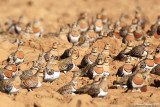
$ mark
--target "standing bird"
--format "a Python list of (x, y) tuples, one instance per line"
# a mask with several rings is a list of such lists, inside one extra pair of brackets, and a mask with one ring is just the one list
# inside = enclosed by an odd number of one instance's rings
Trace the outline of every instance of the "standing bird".
[(114, 31), (113, 33), (113, 37), (119, 39), (120, 39), (120, 33), (121, 27), (119, 26), (117, 26)]
[(21, 81), (22, 81), (22, 85), (26, 88), (27, 88), (28, 91), (32, 91), (33, 88), (37, 88), (41, 86), (42, 85), (39, 79), (38, 78), (40, 70), (40, 68), (34, 75), (26, 77), (27, 78), (22, 78)]
[(57, 92), (63, 95), (64, 94), (74, 94), (75, 90), (76, 91), (75, 87), (77, 83), (78, 78), (81, 74), (80, 70), (76, 71), (73, 72), (73, 77), (71, 81), (67, 84), (58, 89)]
[(32, 29), (34, 36), (38, 37), (42, 37), (42, 34), (44, 30), (41, 25), (40, 20), (37, 19), (33, 21)]
[(88, 94), (93, 97), (103, 97), (107, 95), (108, 94), (108, 90), (107, 79), (108, 75), (104, 75), (102, 78), (102, 80), (97, 82), (98, 81), (95, 81), (91, 84), (86, 85), (82, 87), (81, 88), (76, 90), (75, 93), (78, 94)]
[(146, 91), (147, 86), (147, 82), (148, 76), (147, 72), (143, 73), (141, 72), (139, 72), (134, 75), (130, 76), (127, 82), (127, 87), (129, 88), (125, 91), (128, 92), (128, 90), (132, 90), (130, 91), (134, 92), (133, 89), (137, 89), (138, 92), (141, 92)]
[(88, 19), (88, 13), (86, 12), (82, 14), (81, 14), (80, 18), (78, 20), (77, 24), (79, 27), (81, 32), (86, 32), (87, 31), (89, 26)]
[(23, 20), (23, 15), (21, 15), (18, 20), (17, 22), (16, 22), (11, 19), (10, 19), (12, 23), (12, 24), (7, 30), (7, 32), (11, 33), (14, 32), (18, 34), (20, 34), (20, 33), (24, 28), (24, 24), (22, 18)]
[(44, 57), (46, 62), (48, 62), (51, 57), (52, 57), (56, 60), (59, 60), (59, 53), (57, 48), (58, 46), (57, 47), (58, 43), (56, 42), (54, 42), (50, 50), (45, 53)]
[[(94, 79), (94, 80), (97, 79), (96, 81), (102, 78), (104, 74), (103, 62), (102, 58), (99, 58), (98, 56), (96, 63), (95, 61), (95, 66), (92, 66), (89, 70), (88, 75), (90, 79)], [(97, 78), (95, 78), (95, 77), (96, 77)]]
[(105, 44), (103, 51), (102, 50), (103, 60), (106, 56), (107, 58), (110, 54), (109, 50), (110, 46), (110, 44)]
[(53, 81), (59, 78), (60, 74), (60, 71), (58, 65), (58, 61), (56, 60), (52, 61), (44, 70), (44, 74), (43, 81), (48, 82), (50, 82), (52, 84)]
[(117, 72), (116, 76), (121, 77), (132, 74), (134, 67), (135, 66), (131, 64), (130, 59), (129, 57), (128, 59), (123, 66), (119, 67), (118, 71)]
[(133, 32), (134, 32), (133, 28), (131, 26), (128, 30), (128, 33), (126, 37), (124, 39), (123, 37), (123, 41), (122, 39), (123, 43), (128, 43), (128, 41), (134, 41), (135, 39)]
[(9, 63), (12, 59), (13, 57), (13, 61), (15, 64), (19, 64), (23, 62), (24, 62), (24, 56), (23, 47), (22, 49), (23, 42), (19, 42), (18, 45), (17, 51), (12, 53), (11, 54), (8, 58), (7, 60)]
[(153, 50), (149, 50), (147, 56), (144, 60), (140, 61), (141, 67), (142, 68), (145, 70), (145, 69), (149, 69), (152, 70), (156, 65), (154, 62), (153, 53), (154, 51)]
[(81, 36), (80, 31), (78, 26), (77, 28), (77, 23), (74, 23), (74, 24), (68, 35), (68, 38), (69, 42), (73, 43), (73, 45), (77, 45), (80, 37)]
[(139, 41), (144, 39), (144, 33), (141, 27), (139, 26), (137, 26), (137, 28), (134, 33), (135, 40)]
[(91, 24), (89, 27), (89, 29), (86, 33), (85, 35), (88, 39), (89, 37), (89, 41), (91, 45), (92, 44), (96, 41), (96, 39), (98, 36), (96, 32), (94, 30), (94, 25)]
[(12, 76), (15, 76), (18, 71), (18, 65), (14, 63), (10, 64), (9, 64), (4, 67), (4, 69), (9, 70), (11, 69), (12, 73)]
[(94, 23), (95, 28), (94, 26), (95, 30), (95, 32), (100, 32), (103, 28), (103, 23), (101, 19), (101, 15), (99, 14), (97, 14), (97, 17)]
[(108, 20), (107, 15), (107, 9), (106, 8), (102, 8), (100, 15), (101, 13), (101, 19), (104, 24), (106, 24)]

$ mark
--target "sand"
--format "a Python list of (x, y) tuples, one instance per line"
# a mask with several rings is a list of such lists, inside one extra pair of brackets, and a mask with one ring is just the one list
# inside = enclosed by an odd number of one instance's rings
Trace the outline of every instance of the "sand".
[[(87, 11), (89, 14), (89, 18), (90, 18), (97, 13), (104, 7), (108, 9), (108, 17), (114, 20), (118, 19), (121, 13), (123, 12), (128, 15), (127, 23), (131, 23), (131, 20), (134, 16), (135, 7), (140, 5), (144, 13), (150, 18), (150, 25), (156, 22), (157, 17), (160, 13), (160, 4), (159, 0), (111, 0), (58, 0), (21, 0), (1, 0), (0, 3), (0, 22), (2, 25), (6, 21), (8, 16), (12, 16), (16, 20), (22, 14), (25, 16), (24, 21), (26, 23), (38, 17), (41, 21), (45, 31), (44, 33), (53, 32), (57, 32), (60, 28), (60, 26), (65, 24), (72, 23), (76, 20), (81, 12)], [(121, 88), (112, 88), (114, 79), (116, 79), (115, 74), (120, 66), (125, 62), (113, 61), (110, 67), (111, 71), (111, 75), (108, 79), (109, 89), (109, 94), (103, 98), (93, 98), (88, 95), (61, 95), (55, 91), (61, 87), (66, 84), (71, 80), (72, 76), (72, 72), (69, 72), (66, 74), (61, 73), (60, 78), (55, 81), (52, 85), (48, 83), (43, 83), (41, 87), (33, 90), (32, 92), (28, 92), (26, 89), (22, 89), (16, 94), (12, 95), (8, 95), (4, 93), (0, 92), (0, 106), (3, 107), (66, 107), (131, 107), (135, 104), (158, 104), (157, 107), (160, 106), (160, 97), (159, 99), (160, 92), (160, 88), (157, 88), (151, 85), (156, 78), (159, 79), (160, 77), (152, 74), (152, 78), (150, 80), (147, 92), (137, 93), (138, 92), (133, 93), (129, 92), (124, 94), (125, 89)], [(20, 71), (26, 70), (30, 68), (33, 60), (37, 60), (39, 54), (42, 50), (47, 51), (52, 45), (53, 41), (58, 41), (59, 43), (60, 54), (62, 54), (65, 49), (69, 48), (73, 45), (66, 41), (62, 41), (56, 37), (52, 37), (38, 38), (34, 37), (31, 41), (27, 41), (27, 39), (24, 39), (25, 41), (24, 47), (25, 59), (24, 63), (20, 64)], [(8, 55), (16, 50), (18, 44), (11, 44), (11, 42), (15, 37), (15, 35), (4, 35), (6, 34), (0, 36), (0, 62), (4, 61), (8, 56)], [(126, 46), (118, 40), (111, 38), (106, 38), (106, 39), (95, 41), (94, 46), (99, 46), (99, 53), (103, 48), (106, 42), (111, 44), (111, 55), (113, 56), (117, 55), (119, 51), (123, 49)], [(83, 86), (92, 82), (92, 81), (85, 77), (80, 77), (78, 84), (76, 88), (79, 88)], [(80, 48), (80, 57), (78, 63), (79, 63), (85, 54), (91, 51)], [(158, 45), (160, 41), (153, 39), (151, 39), (153, 50)], [(0, 66), (2, 67), (5, 65), (1, 63)]]

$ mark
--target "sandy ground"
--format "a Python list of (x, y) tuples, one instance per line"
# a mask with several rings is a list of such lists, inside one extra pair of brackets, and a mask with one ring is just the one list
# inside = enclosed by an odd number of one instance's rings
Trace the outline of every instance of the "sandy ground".
[[(8, 16), (12, 16), (16, 20), (21, 14), (25, 15), (24, 23), (31, 21), (36, 17), (40, 18), (45, 29), (45, 33), (50, 32), (56, 32), (59, 30), (60, 26), (69, 23), (73, 23), (78, 17), (81, 12), (87, 11), (90, 18), (97, 13), (104, 7), (108, 9), (108, 17), (114, 20), (118, 19), (122, 12), (128, 14), (128, 24), (134, 16), (135, 7), (139, 5), (149, 18), (152, 25), (156, 20), (158, 15), (160, 15), (160, 4), (159, 0), (112, 0), (49, 0), (13, 0), (0, 0), (0, 23), (2, 24), (6, 21)], [(72, 77), (72, 72), (68, 72), (67, 74), (61, 74), (59, 79), (57, 80), (51, 85), (48, 83), (43, 83), (41, 87), (36, 89), (35, 88), (33, 92), (29, 92), (25, 89), (21, 89), (19, 93), (11, 96), (0, 92), (0, 107), (24, 107), (50, 107), (48, 106), (57, 107), (113, 107), (131, 107), (135, 104), (158, 104), (158, 102), (160, 107), (160, 97), (159, 99), (160, 92), (160, 88), (149, 86), (147, 92), (137, 93), (138, 92), (132, 93), (123, 93), (126, 89), (119, 88), (117, 89), (111, 89), (112, 84), (115, 79), (115, 74), (117, 70), (124, 63), (117, 61), (113, 61), (110, 67), (111, 71), (111, 75), (108, 79), (108, 83), (110, 88), (109, 93), (106, 97), (102, 98), (93, 98), (88, 95), (61, 95), (55, 91), (70, 81)], [(55, 37), (50, 37), (46, 38), (34, 38), (29, 44), (26, 40), (24, 48), (25, 58), (25, 62), (20, 65), (21, 71), (31, 68), (31, 61), (37, 60), (39, 54), (43, 48), (46, 52), (49, 49), (54, 41), (58, 41), (59, 43), (60, 53), (63, 53), (64, 50), (72, 46), (70, 43), (62, 41)], [(10, 53), (16, 50), (17, 44), (11, 44), (9, 40), (12, 40), (14, 36), (12, 35), (0, 35), (0, 62), (6, 59)], [(125, 47), (120, 41), (112, 38), (107, 38), (102, 40), (98, 40), (93, 46), (99, 46), (99, 53), (103, 48), (106, 42), (111, 44), (111, 55), (114, 56), (121, 50)], [(78, 84), (77, 88), (92, 82), (92, 81), (85, 77), (81, 77)], [(79, 62), (86, 53), (90, 52), (90, 49), (86, 50), (80, 49), (80, 55)], [(152, 39), (153, 43), (153, 49), (157, 46), (159, 42), (158, 40)], [(159, 77), (152, 74), (153, 78), (150, 80), (150, 84), (152, 84), (154, 79)], [(1, 67), (5, 66), (1, 64)]]

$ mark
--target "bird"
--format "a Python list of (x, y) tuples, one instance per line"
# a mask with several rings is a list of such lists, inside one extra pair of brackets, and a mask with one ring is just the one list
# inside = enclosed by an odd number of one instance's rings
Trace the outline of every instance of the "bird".
[(95, 32), (100, 32), (103, 28), (103, 23), (101, 19), (101, 15), (99, 14), (97, 14), (96, 21), (95, 19), (94, 24)]
[(124, 26), (126, 27), (122, 27), (120, 31), (120, 35), (123, 39), (124, 38), (127, 36), (128, 32), (129, 26)]
[(20, 88), (21, 82), (19, 75), (22, 73), (19, 73), (21, 72), (17, 73), (15, 77), (9, 79), (5, 79), (0, 81), (0, 91), (10, 94), (18, 92)]
[[(116, 85), (118, 87), (127, 88), (127, 82), (129, 78), (130, 77), (136, 74), (136, 73), (141, 71), (142, 73), (142, 68), (140, 68), (140, 63), (137, 63), (137, 64), (134, 69), (134, 72), (130, 74), (126, 75), (124, 75), (121, 73), (123, 72), (119, 72), (119, 73), (117, 71), (117, 75), (116, 73), (117, 77), (118, 77), (118, 74), (120, 78), (120, 80), (118, 80), (118, 78), (117, 79), (116, 81), (113, 81), (113, 85)], [(121, 74), (122, 74), (121, 76), (120, 74)], [(122, 67), (121, 66), (121, 68), (122, 68)]]
[(23, 22), (23, 17), (25, 16), (21, 15), (18, 20), (17, 22), (13, 20), (10, 18), (12, 24), (7, 30), (7, 32), (11, 33), (14, 32), (17, 34), (21, 34), (20, 33), (24, 28), (25, 26)]
[(32, 29), (34, 36), (38, 37), (42, 37), (42, 34), (44, 31), (43, 27), (42, 27), (39, 19), (35, 19), (33, 22), (32, 27)]
[(101, 13), (101, 19), (104, 24), (106, 24), (108, 20), (107, 15), (107, 9), (106, 8), (102, 8), (101, 11), (100, 15)]
[(96, 60), (98, 55), (97, 50), (98, 48), (97, 47), (93, 47), (91, 53), (90, 54), (86, 54), (83, 58), (81, 62), (81, 66), (82, 68), (88, 65), (89, 64), (93, 64)]
[(133, 35), (134, 30), (131, 26), (128, 30), (128, 33), (124, 39), (123, 37), (123, 41), (122, 39), (123, 43), (129, 43), (127, 42), (131, 40), (134, 41), (135, 40), (134, 33)]
[(66, 30), (68, 26), (67, 25), (62, 27), (61, 27), (59, 32), (58, 33), (58, 38), (62, 40), (68, 41), (67, 36)]
[(7, 61), (10, 62), (13, 57), (13, 60), (15, 64), (19, 64), (23, 62), (24, 62), (24, 56), (25, 58), (24, 54), (22, 46), (23, 46), (23, 42), (21, 40), (18, 44), (18, 48), (17, 48), (16, 52), (10, 53), (12, 54), (8, 57)]
[(109, 49), (111, 45), (107, 43), (106, 43), (102, 52), (103, 58), (103, 59), (108, 56), (110, 55)]
[(26, 77), (27, 78), (21, 78), (22, 84), (28, 91), (32, 91), (33, 88), (37, 88), (41, 86), (42, 84), (38, 78), (40, 70), (41, 69), (37, 70), (37, 71), (34, 75)]
[(134, 33), (135, 40), (139, 41), (144, 39), (144, 33), (141, 27), (139, 26), (137, 26), (137, 28)]
[(0, 70), (0, 80), (12, 78), (13, 76), (12, 67), (11, 66), (6, 69), (2, 68)]
[(142, 58), (143, 57), (147, 56), (147, 54), (148, 52), (146, 47), (148, 47), (144, 44), (147, 44), (145, 40), (144, 40), (143, 44), (133, 47), (132, 50), (129, 51), (128, 54), (134, 57)]
[(122, 28), (126, 26), (127, 25), (125, 21), (126, 15), (123, 13), (122, 13), (119, 20), (120, 24), (120, 28), (121, 26)]
[(83, 12), (77, 22), (77, 24), (79, 27), (81, 32), (86, 32), (88, 29), (89, 24), (88, 21), (88, 14), (89, 13), (85, 12), (84, 13)]
[(60, 57), (60, 59), (64, 59), (70, 57), (71, 55), (73, 50), (77, 50), (77, 55), (79, 55), (79, 50), (78, 46), (74, 46), (74, 45), (70, 48), (65, 50), (64, 52)]
[(151, 70), (157, 65), (154, 63), (153, 52), (155, 51), (151, 50), (148, 50), (148, 52), (147, 56), (144, 60), (140, 61), (141, 67), (142, 68), (145, 70), (146, 69), (150, 69)]
[(134, 45), (133, 43), (134, 43), (131, 39), (127, 44), (126, 48), (121, 51), (120, 52), (115, 58), (117, 60), (123, 61), (128, 60), (126, 58), (128, 57), (126, 57), (128, 53), (129, 52), (133, 49)]
[(118, 72), (117, 70), (116, 76), (121, 77), (132, 74), (134, 67), (135, 66), (131, 64), (130, 59), (129, 57), (128, 59), (123, 66), (119, 67)]
[(146, 91), (148, 78), (148, 72), (143, 72), (145, 73), (141, 72), (139, 72), (134, 75), (130, 76), (127, 82), (127, 87), (128, 89), (124, 92), (128, 92), (128, 90), (132, 90), (130, 91), (134, 92), (133, 89), (137, 89), (137, 92), (141, 92)]
[(92, 43), (94, 43), (95, 42), (97, 37), (98, 37), (98, 35), (94, 30), (94, 25), (92, 24), (88, 26), (90, 27), (89, 28), (85, 35), (85, 37), (89, 38), (89, 42)]
[(79, 28), (77, 25), (77, 23), (74, 23), (73, 26), (70, 31), (68, 35), (68, 38), (69, 42), (74, 43), (72, 44), (77, 45), (80, 37), (81, 36)]
[(64, 94), (74, 94), (75, 90), (76, 91), (75, 87), (77, 83), (78, 78), (81, 74), (80, 70), (76, 70), (78, 71), (73, 71), (73, 76), (71, 81), (57, 90), (57, 92), (63, 95)]
[(46, 62), (48, 62), (50, 57), (52, 57), (56, 60), (59, 60), (59, 53), (57, 48), (58, 46), (57, 47), (58, 43), (56, 42), (54, 42), (50, 50), (46, 52), (45, 53), (44, 57)]
[(105, 75), (103, 76), (101, 81), (95, 81), (92, 83), (84, 86), (76, 90), (74, 93), (79, 94), (87, 94), (93, 97), (103, 97), (107, 95), (108, 93), (108, 88), (107, 79), (108, 75)]
[(74, 49), (72, 52), (71, 56), (67, 58), (63, 59), (59, 61), (58, 62), (58, 66), (61, 72), (62, 70), (65, 74), (66, 72), (71, 70), (71, 71), (76, 67), (77, 63), (77, 59), (79, 58), (79, 53), (77, 56), (77, 50)]
[(45, 67), (46, 63), (46, 61), (44, 57), (45, 56), (45, 52), (43, 52), (39, 54), (37, 64), (38, 62), (38, 66), (42, 66)]
[[(103, 64), (104, 62), (101, 56), (98, 56), (97, 61), (96, 61), (94, 66), (93, 66), (89, 69), (88, 74), (89, 78), (94, 80), (97, 79), (96, 81), (101, 79), (103, 76), (103, 75), (108, 74), (109, 76), (110, 73), (106, 71), (105, 73), (104, 70), (103, 66), (104, 68)], [(99, 53), (99, 55), (100, 55), (100, 54)]]
[(110, 72), (110, 64), (109, 66), (111, 58), (110, 56), (106, 56), (104, 60), (103, 66), (104, 72)]
[(122, 27), (118, 26), (114, 29), (113, 36), (115, 38), (120, 39), (120, 32), (121, 28)]
[(9, 70), (11, 69), (12, 73), (12, 76), (15, 76), (18, 71), (18, 65), (14, 63), (11, 63), (7, 64), (4, 68), (4, 69)]
[(46, 67), (43, 72), (44, 74), (43, 81), (48, 82), (50, 82), (52, 84), (53, 81), (59, 78), (60, 74), (60, 71), (58, 65), (58, 61), (57, 60), (53, 60), (49, 65), (46, 65)]

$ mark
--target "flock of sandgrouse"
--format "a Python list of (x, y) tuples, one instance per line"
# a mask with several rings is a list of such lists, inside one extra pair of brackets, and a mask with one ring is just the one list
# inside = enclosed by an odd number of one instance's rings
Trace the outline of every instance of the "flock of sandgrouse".
[[(20, 88), (25, 88), (29, 91), (32, 91), (33, 88), (37, 88), (41, 86), (43, 82), (49, 82), (51, 83), (55, 80), (59, 78), (61, 72), (65, 73), (71, 71), (73, 72), (73, 78), (69, 83), (57, 90), (58, 93), (63, 94), (88, 94), (94, 97), (102, 97), (107, 95), (108, 93), (107, 78), (110, 74), (110, 60), (116, 60), (123, 61), (126, 63), (119, 68), (115, 76), (120, 77), (120, 79), (115, 80), (112, 84), (125, 88), (127, 88), (126, 92), (129, 90), (137, 89), (138, 92), (143, 92), (147, 91), (148, 79), (150, 77), (150, 73), (157, 75), (160, 75), (160, 43), (156, 49), (149, 49), (150, 45), (150, 38), (160, 39), (160, 17), (158, 17), (156, 23), (152, 25), (149, 31), (145, 32), (144, 29), (147, 22), (146, 18), (139, 7), (135, 12), (135, 16), (130, 25), (126, 25), (125, 18), (126, 18), (123, 13), (118, 21), (114, 22), (108, 19), (107, 14), (107, 10), (104, 8), (94, 17), (93, 17), (92, 21), (89, 21), (87, 13), (82, 13), (76, 22), (70, 25), (69, 24), (62, 27), (59, 32), (56, 36), (63, 40), (67, 40), (74, 45), (65, 51), (62, 55), (59, 55), (58, 48), (58, 43), (54, 42), (51, 49), (46, 52), (42, 52), (39, 56), (37, 61), (33, 61), (33, 64), (31, 68), (22, 72), (19, 72), (18, 69), (19, 64), (24, 62), (23, 42), (20, 38), (18, 41), (18, 46), (17, 50), (10, 55), (7, 60), (8, 64), (3, 68), (0, 69), (0, 90), (9, 94), (18, 92)], [(101, 53), (97, 53), (98, 47), (93, 47), (90, 53), (84, 56), (82, 60), (80, 65), (76, 65), (76, 62), (79, 57), (79, 46), (89, 48), (96, 40), (106, 38), (108, 37), (112, 37), (118, 40), (122, 40), (122, 43), (126, 44), (126, 46), (117, 56), (112, 59), (109, 50), (111, 44), (105, 44), (103, 51)], [(36, 20), (31, 23), (24, 25), (21, 15), (18, 21), (10, 20), (10, 26), (7, 30), (7, 32), (17, 34), (23, 36), (29, 37), (33, 36), (42, 37), (43, 28), (41, 25), (39, 20)], [(83, 76), (88, 77), (94, 80), (93, 83), (89, 84), (78, 89), (75, 88), (76, 83), (77, 85), (78, 78)], [(137, 45), (134, 41), (143, 41), (142, 45)]]

